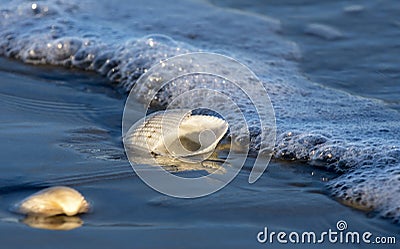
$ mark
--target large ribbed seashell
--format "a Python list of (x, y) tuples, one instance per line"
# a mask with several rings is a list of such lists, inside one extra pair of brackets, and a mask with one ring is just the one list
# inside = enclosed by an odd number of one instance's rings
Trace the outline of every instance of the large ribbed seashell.
[(57, 215), (64, 214), (68, 216), (73, 216), (79, 213), (83, 213), (88, 211), (89, 207), (88, 203), (82, 195), (77, 191), (69, 187), (59, 186), (44, 189), (28, 197), (22, 201), (17, 205), (17, 211), (24, 214), (28, 215), (39, 216), (45, 216), (45, 217)]
[(124, 139), (125, 144), (130, 145), (127, 147), (137, 150), (147, 151), (154, 155), (169, 156), (176, 158), (188, 157), (210, 153), (214, 151), (218, 143), (224, 136), (228, 129), (228, 123), (224, 120), (218, 117), (203, 115), (192, 115), (191, 111), (183, 110), (169, 110), (167, 111), (161, 111), (154, 113), (139, 121), (131, 127)]

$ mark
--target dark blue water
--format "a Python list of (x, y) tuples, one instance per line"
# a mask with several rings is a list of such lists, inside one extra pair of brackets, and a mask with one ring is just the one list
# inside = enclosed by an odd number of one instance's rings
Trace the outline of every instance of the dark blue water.
[[(214, 5), (227, 7), (261, 15), (271, 16), (280, 20), (282, 27), (282, 35), (296, 42), (302, 51), (302, 58), (300, 67), (307, 76), (314, 81), (333, 88), (340, 89), (353, 94), (381, 100), (391, 107), (399, 110), (400, 92), (400, 60), (398, 55), (400, 51), (399, 39), (400, 35), (400, 21), (398, 17), (400, 10), (400, 2), (391, 0), (355, 2), (347, 1), (316, 1), (312, 0), (302, 1), (285, 1), (264, 0), (247, 2), (238, 0), (229, 0), (227, 1), (211, 1)], [(311, 29), (313, 24), (325, 25), (328, 29)]]

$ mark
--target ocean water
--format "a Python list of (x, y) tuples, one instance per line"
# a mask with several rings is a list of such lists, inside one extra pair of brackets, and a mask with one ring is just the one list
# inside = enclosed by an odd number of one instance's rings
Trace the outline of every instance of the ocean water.
[[(399, 76), (396, 39), (399, 35), (396, 1), (383, 1), (376, 5), (373, 1), (357, 7), (342, 1), (325, 4), (310, 0), (303, 3), (265, 1), (252, 5), (234, 2), (179, 1), (171, 5), (160, 1), (103, 1), (10, 1), (2, 1), (0, 13), (0, 44), (2, 85), (0, 99), (1, 103), (2, 170), (0, 195), (1, 239), (10, 247), (20, 247), (24, 236), (34, 248), (45, 239), (49, 247), (89, 247), (107, 248), (116, 243), (122, 248), (159, 246), (169, 248), (185, 245), (189, 247), (257, 247), (256, 234), (266, 226), (287, 231), (322, 230), (335, 227), (338, 220), (345, 219), (352, 229), (373, 232), (380, 235), (397, 235), (400, 214), (398, 194), (400, 182)], [(268, 92), (275, 110), (278, 134), (273, 160), (261, 180), (252, 186), (247, 183), (248, 170), (243, 170), (228, 187), (208, 197), (191, 200), (183, 200), (166, 197), (150, 189), (135, 176), (124, 154), (121, 138), (121, 121), (126, 92), (132, 88), (141, 74), (159, 60), (183, 53), (194, 51), (218, 52), (239, 59), (259, 76)], [(65, 233), (27, 228), (22, 217), (9, 211), (11, 205), (35, 190), (52, 185), (72, 185), (82, 191), (93, 204), (93, 212), (82, 216), (83, 227)], [(168, 103), (180, 91), (194, 86), (182, 84), (165, 90), (159, 108)], [(370, 30), (361, 25), (350, 25), (350, 19), (354, 22), (371, 21)], [(258, 149), (257, 129), (251, 134), (254, 139), (253, 149)], [(383, 33), (379, 36), (368, 35), (378, 29)], [(150, 90), (155, 86), (142, 85), (137, 87)], [(138, 102), (147, 96), (138, 94)], [(143, 115), (145, 110), (138, 110), (137, 115)]]
[(400, 10), (400, 4), (396, 1), (389, 0), (356, 2), (346, 1), (316, 1), (312, 0), (300, 1), (283, 0), (253, 1), (249, 2), (237, 0), (221, 1), (210, 1), (216, 5), (222, 7), (236, 9), (261, 15), (266, 15), (278, 19), (282, 27), (282, 35), (297, 43), (302, 52), (302, 59), (299, 66), (304, 74), (312, 80), (326, 86), (345, 91), (355, 95), (381, 100), (391, 107), (399, 110), (399, 78), (398, 67), (400, 60), (396, 55), (400, 53), (400, 48), (398, 44), (399, 30), (399, 20), (397, 16)]

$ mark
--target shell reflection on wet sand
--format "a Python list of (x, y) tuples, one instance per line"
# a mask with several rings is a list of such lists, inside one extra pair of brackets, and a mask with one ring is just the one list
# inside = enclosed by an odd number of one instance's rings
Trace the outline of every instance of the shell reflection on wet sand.
[(47, 217), (51, 216), (60, 215), (73, 216), (79, 213), (86, 213), (89, 209), (89, 204), (81, 194), (77, 191), (69, 187), (59, 186), (51, 187), (40, 191), (28, 197), (22, 201), (17, 205), (17, 211), (23, 214), (30, 216), (36, 216)]
[[(189, 171), (203, 171), (209, 174), (225, 174), (226, 170), (223, 166), (224, 160), (218, 158), (215, 152), (209, 158), (200, 162), (191, 162), (183, 161), (169, 157), (161, 156), (157, 156), (153, 159), (158, 165), (162, 165), (165, 170), (176, 173), (180, 172)], [(146, 164), (151, 164), (150, 160), (148, 163), (142, 162)], [(226, 165), (231, 165), (227, 162), (225, 162)]]
[(71, 230), (82, 226), (83, 225), (83, 221), (78, 217), (76, 216), (72, 216), (59, 215), (55, 216), (48, 217), (38, 216), (28, 216), (23, 219), (22, 222), (31, 227), (35, 228), (53, 230)]

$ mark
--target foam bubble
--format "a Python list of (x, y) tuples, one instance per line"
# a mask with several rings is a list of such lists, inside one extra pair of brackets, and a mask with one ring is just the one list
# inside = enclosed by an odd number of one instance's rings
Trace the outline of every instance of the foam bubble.
[(308, 34), (312, 35), (328, 40), (336, 40), (344, 37), (343, 33), (337, 29), (331, 26), (325, 25), (326, 24), (313, 23), (306, 26), (305, 33)]
[(359, 13), (365, 10), (365, 7), (362, 5), (348, 5), (350, 6), (345, 6), (343, 9), (344, 12), (347, 13)]

